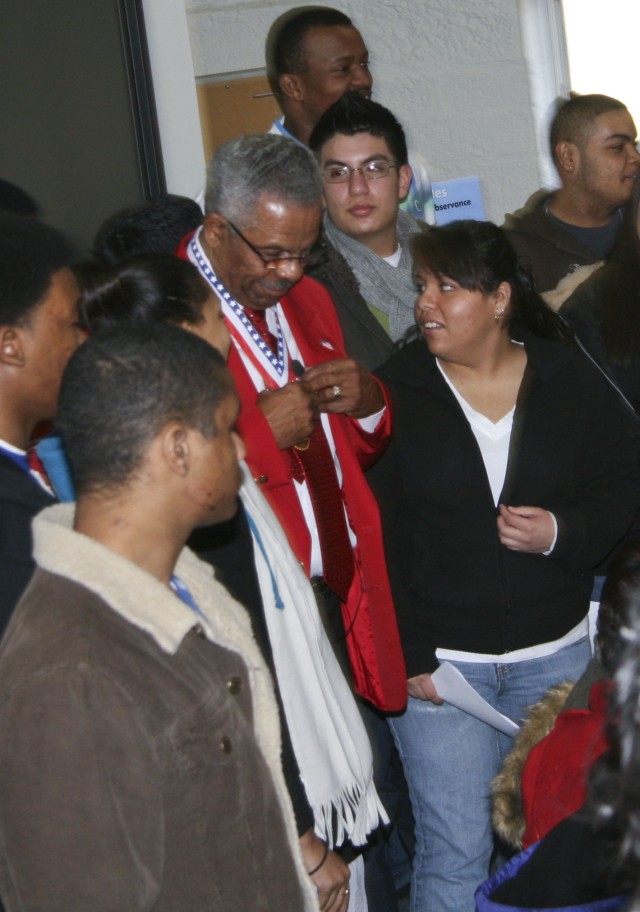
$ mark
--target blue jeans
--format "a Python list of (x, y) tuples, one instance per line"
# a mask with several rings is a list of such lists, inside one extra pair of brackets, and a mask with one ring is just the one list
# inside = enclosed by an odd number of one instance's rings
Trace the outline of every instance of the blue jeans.
[[(488, 725), (446, 703), (440, 706), (409, 697), (408, 708), (402, 715), (388, 719), (405, 769), (416, 825), (416, 844), (411, 892), (411, 912), (474, 912), (474, 890), (487, 878), (493, 846), (490, 785), (513, 741)], [(473, 687), (496, 709), (518, 723), (522, 721), (526, 707), (538, 701), (549, 687), (562, 681), (580, 678), (590, 657), (589, 641), (586, 637), (550, 656), (511, 664), (489, 664), (453, 662)]]

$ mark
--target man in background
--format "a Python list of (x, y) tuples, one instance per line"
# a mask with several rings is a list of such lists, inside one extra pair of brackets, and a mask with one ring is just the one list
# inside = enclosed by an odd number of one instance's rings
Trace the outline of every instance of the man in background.
[(555, 288), (563, 277), (579, 268), (605, 259), (613, 247), (622, 219), (623, 208), (628, 203), (640, 164), (635, 125), (625, 105), (616, 99), (600, 94), (581, 95), (573, 94), (569, 99), (561, 101), (550, 128), (551, 153), (562, 185), (554, 192), (542, 189), (533, 194), (522, 209), (507, 215), (503, 226), (525, 267), (531, 272), (538, 291), (547, 292)]
[[(274, 22), (267, 37), (266, 52), (268, 76), (284, 115), (275, 121), (270, 131), (291, 138), (304, 145), (308, 145), (309, 137), (320, 116), (347, 91), (357, 91), (366, 98), (370, 98), (373, 81), (369, 66), (369, 52), (360, 33), (344, 13), (329, 7), (304, 6), (285, 13)], [(434, 223), (434, 210), (430, 179), (422, 157), (411, 151), (410, 158), (412, 181), (401, 204), (403, 209), (418, 219)]]

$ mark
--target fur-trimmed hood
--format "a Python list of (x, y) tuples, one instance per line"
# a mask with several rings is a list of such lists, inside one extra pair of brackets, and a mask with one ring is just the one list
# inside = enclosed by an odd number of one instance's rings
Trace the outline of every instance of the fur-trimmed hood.
[(604, 723), (610, 685), (607, 673), (598, 658), (593, 657), (577, 683), (567, 681), (549, 689), (540, 702), (530, 708), (525, 722), (505, 760), (502, 771), (493, 781), (493, 821), (495, 830), (508, 845), (516, 849), (525, 848), (549, 831), (555, 824), (581, 807), (585, 797), (586, 778), (593, 763), (606, 746)]
[(574, 682), (569, 680), (549, 689), (542, 699), (530, 708), (526, 721), (514, 741), (514, 746), (505, 759), (501, 772), (492, 781), (493, 810), (492, 815), (494, 829), (500, 838), (510, 847), (520, 851), (526, 826), (523, 806), (522, 787), (522, 773), (524, 764), (531, 749), (553, 729), (556, 720), (574, 686)]

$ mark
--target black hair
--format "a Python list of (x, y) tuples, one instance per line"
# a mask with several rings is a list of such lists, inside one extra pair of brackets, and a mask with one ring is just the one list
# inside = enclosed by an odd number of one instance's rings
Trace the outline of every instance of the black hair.
[(407, 143), (403, 128), (391, 111), (376, 102), (366, 98), (358, 91), (351, 91), (346, 93), (323, 113), (310, 135), (309, 146), (318, 158), (323, 146), (337, 134), (352, 136), (362, 133), (367, 133), (385, 140), (397, 166), (407, 165), (408, 161)]
[(601, 663), (609, 674), (613, 675), (620, 664), (624, 648), (623, 628), (629, 626), (630, 591), (628, 581), (636, 575), (640, 574), (640, 534), (635, 534), (623, 542), (615, 551), (610, 561), (607, 575), (603, 589), (598, 616), (596, 641)]
[(616, 892), (623, 894), (632, 893), (631, 902), (625, 909), (635, 912), (640, 909), (640, 565), (636, 544), (636, 555), (630, 554), (626, 572), (619, 580), (619, 594), (626, 616), (626, 622), (621, 629), (621, 636), (624, 641), (622, 657), (615, 676), (615, 687), (610, 699), (607, 729), (609, 748), (595, 764), (590, 777), (586, 808), (597, 829), (608, 838), (611, 876), (616, 878)]
[(32, 309), (36, 307), (48, 290), (53, 274), (73, 263), (72, 249), (62, 234), (55, 229), (28, 216), (0, 211), (0, 325), (16, 325), (28, 321)]
[(148, 445), (171, 420), (179, 421), (209, 437), (216, 435), (215, 413), (220, 404), (234, 389), (232, 379), (219, 352), (196, 335), (168, 324), (160, 323), (143, 327), (126, 326), (93, 335), (71, 358), (63, 377), (57, 420), (78, 494), (119, 488), (127, 484), (141, 465)]
[(503, 281), (511, 287), (508, 328), (522, 326), (539, 337), (573, 344), (573, 333), (564, 320), (557, 314), (549, 309), (534, 287), (531, 276), (520, 262), (504, 231), (491, 222), (468, 220), (459, 220), (439, 227), (428, 226), (420, 233), (413, 236), (410, 243), (415, 268), (423, 267), (440, 277), (452, 279), (463, 288), (489, 294), (496, 291)]
[(0, 210), (28, 216), (36, 216), (40, 213), (38, 206), (32, 197), (22, 188), (6, 180), (0, 179)]
[(151, 253), (130, 258), (117, 265), (106, 267), (91, 261), (79, 265), (75, 270), (82, 292), (80, 307), (84, 321), (91, 331), (115, 328), (124, 324), (142, 326), (157, 322), (198, 324), (202, 319), (202, 308), (211, 291), (206, 281), (191, 263), (165, 253)]
[(568, 98), (562, 97), (556, 100), (556, 110), (550, 126), (550, 148), (552, 159), (556, 161), (556, 148), (559, 142), (565, 141), (572, 142), (580, 148), (583, 147), (597, 117), (612, 110), (626, 110), (626, 106), (619, 100), (602, 94), (590, 94), (582, 95), (571, 92)]
[(123, 209), (108, 218), (98, 230), (94, 240), (93, 252), (96, 257), (110, 264), (115, 264), (132, 255), (154, 252), (172, 253), (185, 235), (199, 227), (203, 219), (202, 211), (195, 201), (184, 196), (165, 194)]
[(266, 47), (267, 73), (274, 89), (278, 93), (278, 79), (281, 75), (304, 72), (306, 65), (304, 54), (304, 39), (309, 30), (316, 27), (353, 26), (352, 20), (345, 14), (333, 8), (317, 6), (304, 6), (288, 11), (275, 20), (268, 33)]

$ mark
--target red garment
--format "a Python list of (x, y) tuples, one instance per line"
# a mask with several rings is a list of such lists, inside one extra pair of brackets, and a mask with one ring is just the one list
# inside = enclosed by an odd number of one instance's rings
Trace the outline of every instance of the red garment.
[[(348, 516), (358, 541), (355, 557), (357, 569), (343, 613), (349, 653), (356, 690), (380, 709), (394, 711), (403, 709), (406, 702), (406, 674), (386, 568), (378, 507), (362, 471), (373, 462), (385, 447), (391, 431), (390, 411), (388, 407), (380, 426), (373, 435), (365, 433), (356, 420), (338, 415), (328, 417), (343, 476), (343, 495)], [(293, 483), (290, 458), (278, 448), (267, 422), (257, 404), (256, 390), (237, 351), (232, 347), (228, 364), (235, 378), (242, 405), (237, 427), (247, 446), (246, 461), (284, 528), (292, 548), (308, 574), (311, 548), (310, 536)], [(316, 281), (304, 277), (280, 302), (306, 367), (345, 356), (343, 339), (333, 305), (326, 291)]]
[[(294, 476), (298, 482), (305, 478), (313, 508), (322, 558), (325, 583), (339, 596), (343, 603), (347, 598), (354, 573), (353, 550), (350, 543), (345, 514), (342, 505), (342, 493), (339, 486), (332, 454), (322, 425), (318, 423), (303, 447), (289, 450), (297, 465), (293, 465)], [(244, 312), (259, 335), (269, 346), (273, 354), (277, 354), (277, 340), (269, 330), (265, 311), (245, 308)]]
[(610, 679), (593, 683), (589, 697), (589, 709), (560, 712), (551, 732), (531, 749), (524, 764), (522, 776), (523, 809), (526, 821), (526, 829), (523, 839), (523, 850), (544, 836), (562, 820), (579, 810), (584, 803), (588, 773), (596, 760), (607, 748), (606, 725), (608, 698), (612, 685)]
[[(388, 408), (379, 426), (373, 434), (365, 433), (356, 420), (340, 415), (328, 416), (343, 477), (343, 496), (348, 517), (358, 542), (355, 554), (356, 571), (343, 612), (347, 644), (356, 690), (382, 711), (399, 711), (405, 708), (407, 696), (406, 672), (387, 572), (378, 506), (363, 471), (376, 460), (386, 446), (391, 432), (390, 404), (381, 383)], [(283, 527), (293, 551), (309, 576), (311, 547), (310, 535), (295, 488), (290, 459), (286, 451), (280, 451), (266, 419), (257, 404), (257, 391), (236, 349), (232, 344), (228, 365), (235, 379), (242, 407), (236, 426), (247, 447), (246, 460), (255, 478)], [(346, 356), (342, 333), (333, 304), (327, 291), (315, 281), (304, 276), (280, 302), (306, 367)], [(182, 239), (176, 254), (186, 260), (190, 235)]]

